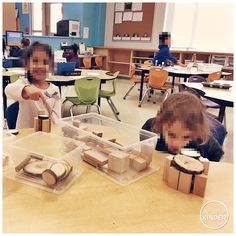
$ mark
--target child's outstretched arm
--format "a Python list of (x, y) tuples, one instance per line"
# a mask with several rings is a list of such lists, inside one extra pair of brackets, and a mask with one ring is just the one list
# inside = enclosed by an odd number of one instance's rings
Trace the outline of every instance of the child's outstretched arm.
[(42, 93), (39, 91), (31, 87), (29, 83), (27, 82), (25, 78), (21, 78), (16, 81), (16, 82), (8, 84), (5, 89), (5, 92), (6, 96), (14, 100), (19, 101), (28, 100), (33, 100), (38, 101), (40, 98), (43, 102), (44, 104), (45, 100), (45, 99)]

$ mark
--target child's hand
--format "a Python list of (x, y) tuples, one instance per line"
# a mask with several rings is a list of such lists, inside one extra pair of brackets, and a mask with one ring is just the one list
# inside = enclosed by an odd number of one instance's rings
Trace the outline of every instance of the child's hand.
[(39, 91), (35, 89), (30, 86), (25, 86), (23, 90), (22, 91), (22, 96), (24, 99), (38, 101), (40, 98), (45, 105), (45, 101), (46, 102), (43, 94)]

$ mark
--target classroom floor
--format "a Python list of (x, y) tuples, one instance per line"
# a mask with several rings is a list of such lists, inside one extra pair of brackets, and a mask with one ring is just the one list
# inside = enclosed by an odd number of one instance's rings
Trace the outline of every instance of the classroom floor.
[[(117, 90), (117, 94), (112, 99), (117, 108), (120, 113), (119, 118), (120, 116), (121, 121), (127, 123), (134, 125), (141, 128), (144, 123), (147, 119), (155, 116), (160, 107), (160, 105), (163, 100), (163, 94), (158, 93), (157, 99), (157, 103), (153, 105), (152, 100), (150, 102), (144, 101), (142, 107), (138, 107), (138, 102), (139, 90), (138, 92), (139, 85), (136, 85), (127, 98), (124, 101), (123, 97), (132, 84), (129, 80), (125, 79), (118, 79), (116, 84)], [(223, 157), (222, 161), (227, 162), (233, 162), (233, 108), (226, 108), (226, 126), (228, 133), (225, 139), (223, 148), (225, 152), (224, 159)], [(102, 98), (101, 107), (101, 111), (102, 115), (116, 119), (106, 100)], [(63, 97), (67, 95), (72, 96), (74, 95), (74, 91), (73, 87), (68, 87), (62, 90)], [(64, 107), (62, 115), (65, 117), (70, 115), (69, 110), (70, 104), (71, 103), (67, 102)], [(85, 112), (85, 108), (75, 107), (73, 110), (74, 116)], [(102, 85), (102, 89), (112, 90), (111, 82), (106, 84)], [(210, 109), (208, 110), (217, 116), (218, 109)], [(91, 109), (91, 112), (97, 112), (95, 107)], [(178, 87), (174, 90), (178, 93)]]

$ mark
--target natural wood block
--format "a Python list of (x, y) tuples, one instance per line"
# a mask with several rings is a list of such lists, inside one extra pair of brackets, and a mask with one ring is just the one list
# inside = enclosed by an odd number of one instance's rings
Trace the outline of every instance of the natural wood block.
[(210, 162), (207, 158), (200, 157), (199, 160), (202, 164), (203, 164), (204, 168), (203, 174), (206, 175), (208, 175)]
[(34, 120), (34, 131), (37, 132), (39, 131), (39, 124), (38, 117), (35, 117)]
[(204, 197), (206, 188), (207, 180), (207, 176), (202, 174), (200, 175), (195, 175), (194, 181), (193, 194), (197, 195), (201, 197)]
[(108, 161), (108, 156), (103, 153), (100, 152), (95, 149), (91, 149), (93, 150), (89, 150), (85, 152), (84, 151), (84, 156), (86, 156), (93, 161), (97, 163), (99, 164), (97, 165), (105, 165)]
[(73, 120), (72, 124), (74, 124), (72, 125), (79, 128), (80, 126), (80, 122), (81, 124), (80, 120)]
[(96, 162), (91, 159), (87, 156), (85, 155), (81, 155), (82, 160), (97, 168), (99, 166), (98, 162)]
[(97, 135), (95, 136), (102, 137), (103, 135), (103, 133), (102, 132), (92, 131), (92, 134)]
[(133, 160), (138, 157), (137, 155), (130, 153), (129, 154), (130, 164), (132, 167)]
[(128, 170), (129, 166), (129, 154), (126, 153), (121, 151), (116, 150), (116, 151), (111, 152), (109, 155), (108, 163), (108, 167), (109, 169), (114, 171), (118, 173), (122, 173)]
[(171, 165), (171, 162), (173, 158), (174, 157), (170, 155), (165, 157), (163, 158), (165, 158), (164, 162), (163, 171), (163, 181), (167, 182), (168, 180), (168, 175), (169, 169)]
[(144, 159), (140, 157), (136, 157), (138, 158), (133, 159), (132, 163), (132, 167), (137, 171), (140, 171), (144, 169), (148, 166), (147, 163), (148, 162)]
[(178, 186), (180, 171), (179, 171), (174, 167), (169, 167), (168, 174), (168, 182), (167, 182), (169, 187), (173, 188), (177, 190)]
[(46, 115), (46, 114), (45, 110), (39, 110), (38, 113), (38, 115)]
[(188, 174), (181, 171), (180, 174), (179, 179), (178, 190), (182, 192), (187, 194), (190, 193), (191, 186), (192, 180), (192, 176), (193, 178), (192, 174)]
[(62, 129), (62, 131), (65, 137), (72, 137), (70, 138), (78, 137), (79, 134), (78, 133), (75, 129), (72, 128), (67, 126), (63, 126)]
[(69, 152), (75, 149), (76, 147), (77, 149), (77, 146), (75, 142), (71, 141), (68, 141), (64, 142), (64, 144), (66, 148), (67, 151)]
[(50, 120), (48, 119), (44, 119), (46, 120), (42, 120), (42, 131), (45, 132), (49, 132), (47, 133), (51, 132), (50, 127)]
[(145, 160), (146, 160), (148, 166), (151, 162), (152, 160), (152, 155), (148, 154), (145, 154), (141, 153), (140, 156), (142, 158)]

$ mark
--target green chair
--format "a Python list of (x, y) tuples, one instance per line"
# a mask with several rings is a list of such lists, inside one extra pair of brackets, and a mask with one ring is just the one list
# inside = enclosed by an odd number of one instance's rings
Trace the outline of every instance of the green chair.
[(70, 108), (70, 113), (73, 118), (73, 107), (76, 106), (85, 105), (86, 107), (86, 113), (90, 111), (90, 107), (92, 106), (96, 106), (99, 114), (101, 113), (100, 111), (100, 107), (96, 104), (98, 97), (100, 85), (100, 79), (95, 77), (83, 77), (85, 78), (77, 79), (75, 82), (74, 86), (77, 96), (78, 97), (66, 97), (63, 103), (63, 105), (66, 101), (70, 101), (72, 104), (72, 106)]
[(15, 75), (11, 75), (10, 78), (10, 82), (13, 83), (19, 79), (19, 77), (23, 76), (25, 75), (19, 74), (13, 74)]
[[(119, 116), (118, 118), (119, 113), (113, 102), (111, 98), (112, 97), (116, 95), (116, 79), (113, 79), (112, 81), (113, 89), (111, 91), (101, 90), (100, 89), (99, 96), (100, 98), (104, 98), (108, 100), (107, 101), (117, 120), (120, 121)], [(113, 74), (114, 77), (117, 77), (119, 73), (119, 71)]]

